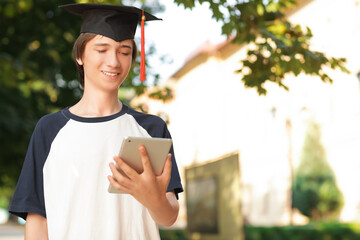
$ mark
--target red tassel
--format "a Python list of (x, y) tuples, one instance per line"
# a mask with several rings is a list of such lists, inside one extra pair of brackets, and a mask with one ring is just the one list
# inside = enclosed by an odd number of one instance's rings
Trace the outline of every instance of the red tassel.
[(145, 42), (144, 25), (145, 19), (144, 10), (142, 10), (141, 27), (141, 54), (140, 71), (140, 79), (143, 83), (145, 81), (146, 77), (145, 60)]

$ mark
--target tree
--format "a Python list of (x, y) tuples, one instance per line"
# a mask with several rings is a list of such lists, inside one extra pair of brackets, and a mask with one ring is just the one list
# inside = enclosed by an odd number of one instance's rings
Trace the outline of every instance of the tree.
[[(72, 15), (58, 8), (59, 5), (75, 2), (70, 0), (25, 0), (21, 1), (9, 0), (0, 0), (0, 106), (0, 207), (7, 207), (22, 167), (30, 137), (37, 121), (44, 115), (74, 104), (81, 96), (81, 90), (78, 83), (76, 69), (71, 53), (72, 46), (79, 33), (81, 21), (78, 16)], [(146, 89), (148, 85), (139, 81), (138, 77), (140, 57), (139, 57), (122, 87), (134, 90), (135, 94), (142, 94)], [(132, 4), (154, 13), (162, 11), (163, 7), (156, 0), (145, 2), (146, 0), (128, 1), (124, 4)], [(100, 3), (121, 4), (122, 0), (107, 0)], [(159, 76), (151, 73), (150, 67), (147, 75), (154, 79), (155, 84)], [(151, 47), (146, 53), (151, 55), (155, 48)], [(80, 2), (98, 2), (96, 1), (85, 1)]]
[(325, 149), (321, 143), (321, 133), (319, 125), (313, 122), (310, 122), (308, 128), (307, 134), (305, 138), (300, 164), (297, 169), (295, 175), (295, 180), (292, 187), (293, 198), (292, 206), (298, 209), (303, 214), (311, 219), (316, 221), (325, 220), (335, 220), (343, 204), (343, 197), (336, 184), (336, 180), (335, 175), (328, 162), (327, 162)]
[(182, 5), (186, 8), (193, 8), (196, 2), (201, 4), (208, 3), (215, 19), (223, 24), (222, 29), (222, 33), (233, 39), (234, 43), (242, 44), (244, 43), (251, 44), (252, 48), (247, 53), (247, 58), (241, 61), (241, 68), (236, 71), (243, 74), (242, 80), (247, 87), (256, 88), (260, 95), (266, 95), (266, 90), (263, 84), (268, 81), (276, 83), (281, 87), (288, 90), (288, 88), (283, 81), (286, 74), (291, 73), (297, 76), (302, 72), (309, 74), (319, 76), (325, 83), (334, 81), (324, 71), (325, 66), (333, 69), (338, 68), (345, 72), (349, 71), (344, 67), (346, 60), (343, 58), (327, 58), (324, 53), (310, 50), (310, 41), (312, 37), (312, 31), (307, 27), (304, 31), (300, 25), (294, 25), (287, 20), (284, 13), (291, 8), (296, 7), (296, 0), (236, 0), (232, 1), (220, 0), (216, 1), (212, 0), (174, 0), (178, 5)]

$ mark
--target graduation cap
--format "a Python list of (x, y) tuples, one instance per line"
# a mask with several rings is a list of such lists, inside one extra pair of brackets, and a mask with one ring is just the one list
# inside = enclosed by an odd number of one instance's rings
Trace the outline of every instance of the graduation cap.
[(93, 4), (68, 4), (59, 6), (61, 8), (73, 14), (81, 16), (83, 20), (80, 32), (83, 33), (93, 33), (105, 36), (117, 41), (121, 41), (129, 39), (134, 39), (135, 34), (138, 22), (141, 21), (141, 52), (140, 75), (140, 80), (145, 81), (145, 50), (144, 46), (145, 42), (144, 29), (144, 21), (157, 20), (162, 20), (142, 10), (135, 7), (115, 5)]

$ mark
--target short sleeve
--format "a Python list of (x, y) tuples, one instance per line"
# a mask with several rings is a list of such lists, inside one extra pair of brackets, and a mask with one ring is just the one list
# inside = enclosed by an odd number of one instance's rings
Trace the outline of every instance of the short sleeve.
[(43, 177), (43, 168), (50, 150), (51, 144), (57, 134), (66, 123), (69, 120), (60, 112), (47, 115), (40, 119), (36, 126), (31, 138), (23, 165), (15, 190), (10, 206), (9, 211), (11, 213), (26, 220), (27, 215), (29, 212), (38, 214), (46, 218), (46, 214), (44, 198)]
[(43, 189), (43, 178), (42, 169), (46, 158), (46, 154), (47, 150), (41, 132), (39, 124), (38, 124), (34, 131), (29, 144), (26, 156), (21, 172), (10, 206), (9, 212), (22, 218), (26, 220), (27, 214), (29, 212), (36, 213), (46, 218)]
[[(184, 191), (181, 183), (181, 179), (179, 173), (175, 157), (173, 144), (170, 150), (170, 151), (172, 158), (172, 165), (171, 178), (168, 187), (167, 191), (170, 192), (170, 191), (174, 191), (175, 194), (177, 199), (179, 199), (178, 194)], [(164, 134), (164, 138), (171, 138), (170, 132), (168, 130), (166, 125), (165, 124)]]
[[(148, 114), (141, 113), (134, 110), (125, 106), (128, 110), (128, 114), (132, 115), (140, 126), (144, 128), (151, 137), (167, 138), (171, 139), (171, 135), (167, 127), (167, 123), (160, 118), (160, 117)], [(183, 192), (183, 188), (181, 182), (181, 180), (177, 165), (173, 145), (170, 150), (172, 157), (172, 165), (171, 178), (167, 190), (169, 192), (174, 191), (177, 198), (179, 193)]]

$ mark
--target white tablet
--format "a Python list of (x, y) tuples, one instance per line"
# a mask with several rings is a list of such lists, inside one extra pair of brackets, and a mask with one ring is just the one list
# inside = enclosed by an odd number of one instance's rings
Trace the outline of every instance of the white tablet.
[[(141, 162), (140, 154), (138, 149), (141, 145), (145, 146), (147, 152), (155, 175), (161, 175), (166, 159), (171, 147), (172, 143), (172, 139), (162, 138), (157, 138), (135, 137), (127, 137), (123, 139), (119, 155), (125, 162), (139, 173), (143, 172), (142, 160)], [(114, 193), (124, 193), (116, 189), (110, 184), (107, 192)], [(118, 168), (117, 163), (116, 166)]]

